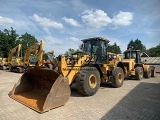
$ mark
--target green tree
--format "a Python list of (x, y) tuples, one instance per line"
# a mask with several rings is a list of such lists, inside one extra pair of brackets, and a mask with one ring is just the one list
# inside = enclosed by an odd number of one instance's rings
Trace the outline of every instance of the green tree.
[(73, 53), (82, 52), (83, 46), (83, 44), (80, 44), (78, 47), (78, 49), (75, 49), (69, 48), (65, 53), (66, 56), (71, 56)]
[(3, 54), (2, 48), (2, 45), (0, 43), (0, 57), (1, 59), (4, 55)]
[(117, 54), (121, 54), (121, 50), (119, 46), (116, 44), (116, 41), (113, 45), (109, 45), (108, 48), (108, 52), (112, 52)]
[(16, 29), (15, 31), (11, 26), (11, 30), (5, 29), (3, 30), (5, 31), (0, 31), (0, 46), (1, 52), (0, 53), (1, 57), (3, 57), (7, 58), (10, 48), (11, 49), (16, 46), (16, 42), (18, 38), (19, 35), (16, 33)]
[(69, 48), (68, 51), (65, 52), (66, 57), (67, 56), (70, 56), (75, 52), (77, 51), (71, 48)]
[(18, 41), (17, 39), (16, 45), (17, 44), (21, 43), (22, 45), (22, 49), (21, 47), (22, 52), (22, 56), (24, 56), (24, 54), (27, 48), (34, 44), (38, 42), (36, 38), (30, 34), (29, 34), (26, 32), (25, 34), (21, 35), (21, 38), (20, 36)]
[(142, 44), (141, 40), (137, 39), (135, 41), (131, 40), (127, 46), (127, 49), (135, 50), (139, 50), (143, 52), (147, 51), (146, 50), (146, 47)]
[(0, 30), (0, 57), (4, 57), (3, 51), (7, 50), (5, 48), (5, 44), (6, 36), (3, 31)]
[(155, 47), (151, 47), (153, 48), (148, 49), (146, 53), (151, 57), (160, 57), (160, 44)]

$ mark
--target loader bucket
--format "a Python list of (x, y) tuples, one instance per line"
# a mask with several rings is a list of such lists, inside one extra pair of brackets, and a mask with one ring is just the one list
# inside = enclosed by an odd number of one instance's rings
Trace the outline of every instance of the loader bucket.
[(10, 97), (23, 104), (33, 109), (38, 112), (42, 113), (50, 110), (50, 109), (58, 107), (64, 105), (68, 100), (70, 96), (70, 87), (67, 78), (54, 71), (47, 68), (41, 67), (36, 67), (30, 69), (25, 73), (21, 76), (20, 80), (15, 84), (12, 90), (9, 94)]

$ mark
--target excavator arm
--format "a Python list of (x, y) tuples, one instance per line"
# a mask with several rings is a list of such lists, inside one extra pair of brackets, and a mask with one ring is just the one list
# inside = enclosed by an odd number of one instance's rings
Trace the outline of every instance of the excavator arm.
[(41, 66), (42, 64), (43, 57), (44, 51), (43, 52), (44, 46), (44, 41), (42, 40), (39, 46), (39, 48), (37, 54), (37, 66)]
[(39, 43), (36, 43), (31, 46), (26, 50), (23, 60), (23, 64), (25, 65), (29, 65), (30, 60), (30, 56), (32, 52), (33, 53), (35, 54), (37, 58), (37, 63), (39, 67), (41, 64), (42, 58), (43, 60), (43, 54), (44, 42), (42, 39), (39, 45)]
[(19, 57), (21, 48), (21, 44), (18, 44), (18, 45), (9, 51), (8, 58), (8, 63), (11, 63), (12, 59), (12, 58), (16, 53), (16, 58)]

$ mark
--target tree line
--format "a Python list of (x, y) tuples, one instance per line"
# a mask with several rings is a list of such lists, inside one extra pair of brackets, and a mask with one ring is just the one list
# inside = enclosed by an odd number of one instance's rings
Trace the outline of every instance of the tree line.
[(145, 45), (142, 44), (141, 40), (137, 39), (136, 40), (132, 40), (128, 43), (127, 48), (128, 49), (135, 50), (139, 50), (143, 52), (145, 52), (151, 57), (160, 57), (160, 44), (154, 47), (147, 49), (146, 49)]
[[(27, 48), (28, 47), (35, 43), (39, 42), (38, 41), (34, 36), (28, 33), (27, 32), (22, 35), (18, 35), (16, 31), (11, 26), (11, 28), (9, 31), (8, 29), (0, 30), (0, 57), (8, 58), (7, 57), (10, 50), (11, 49), (18, 45), (18, 44), (22, 44), (21, 55), (22, 56), (23, 56)], [(145, 52), (151, 57), (160, 57), (160, 44), (154, 47), (147, 49), (146, 48), (144, 44), (142, 44), (141, 40), (137, 39), (135, 40), (130, 40), (130, 42), (128, 44), (126, 49), (137, 50), (141, 50), (139, 51)], [(122, 52), (120, 48), (120, 46), (118, 46), (116, 42), (112, 45), (109, 45), (108, 50), (109, 52), (113, 52), (117, 54), (121, 54)], [(66, 55), (70, 55), (76, 52), (80, 52), (82, 50), (82, 46), (80, 45), (78, 49), (74, 50), (76, 49), (69, 48), (68, 51), (65, 52)]]

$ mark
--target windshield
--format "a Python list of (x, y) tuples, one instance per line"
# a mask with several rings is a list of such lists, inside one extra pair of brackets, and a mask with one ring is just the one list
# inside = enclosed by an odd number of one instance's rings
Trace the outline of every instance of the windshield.
[(51, 60), (55, 57), (51, 54), (48, 54), (48, 59)]
[(131, 51), (133, 52), (128, 51), (130, 52), (125, 52), (125, 57), (124, 55), (125, 59), (131, 59), (129, 58), (136, 59), (136, 52)]
[(46, 53), (48, 54), (44, 54), (43, 59), (46, 60), (53, 60), (54, 59), (54, 55), (50, 53)]
[(97, 49), (97, 41), (93, 41), (95, 40), (91, 41), (86, 41), (84, 44), (84, 52), (88, 54), (93, 53), (95, 53)]
[(97, 40), (92, 40), (84, 41), (84, 52), (87, 54), (91, 55), (95, 55), (96, 61), (99, 63), (106, 63), (107, 61), (107, 45), (106, 41), (100, 40), (95, 39)]
[(32, 63), (36, 63), (37, 59), (36, 61), (36, 56), (31, 54), (30, 57), (30, 61), (31, 65)]

